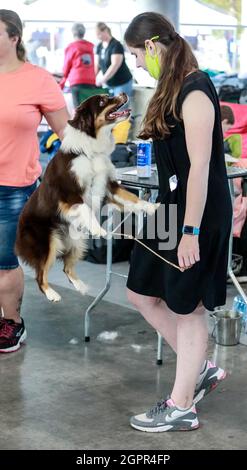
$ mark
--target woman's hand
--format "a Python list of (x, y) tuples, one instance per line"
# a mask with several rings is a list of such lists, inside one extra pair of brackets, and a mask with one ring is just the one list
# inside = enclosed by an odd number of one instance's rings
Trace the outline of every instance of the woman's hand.
[(178, 247), (178, 251), (177, 256), (178, 256), (179, 266), (186, 269), (191, 268), (194, 264), (200, 260), (199, 247), (198, 236), (196, 235), (188, 235), (184, 234), (182, 237)]

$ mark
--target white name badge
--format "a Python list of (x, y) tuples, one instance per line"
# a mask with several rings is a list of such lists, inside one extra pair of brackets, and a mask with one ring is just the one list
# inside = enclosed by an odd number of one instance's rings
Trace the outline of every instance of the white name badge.
[(174, 191), (177, 188), (178, 180), (176, 175), (174, 175), (170, 177), (169, 180), (170, 191)]

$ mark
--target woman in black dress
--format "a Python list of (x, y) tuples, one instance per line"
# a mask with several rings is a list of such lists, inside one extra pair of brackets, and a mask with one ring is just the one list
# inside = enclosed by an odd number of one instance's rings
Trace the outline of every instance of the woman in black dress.
[[(162, 256), (180, 267), (182, 271), (166, 263), (137, 243), (133, 252), (127, 286), (129, 300), (135, 305), (145, 318), (165, 339), (177, 354), (176, 378), (170, 397), (147, 412), (131, 418), (131, 426), (142, 431), (155, 432), (196, 429), (199, 425), (195, 404), (225, 377), (225, 372), (206, 359), (208, 339), (206, 309), (212, 310), (217, 306), (225, 304), (228, 249), (228, 243), (231, 226), (232, 208), (225, 167), (219, 102), (214, 87), (207, 74), (199, 70), (197, 62), (189, 46), (165, 17), (159, 14), (148, 12), (139, 15), (133, 19), (125, 34), (125, 39), (131, 53), (136, 56), (136, 66), (145, 68), (157, 81), (157, 87), (149, 104), (140, 135), (142, 139), (153, 139), (160, 186), (159, 197), (161, 205), (156, 214), (156, 239), (150, 239), (146, 231), (144, 243)], [(173, 233), (173, 239), (167, 245), (158, 236), (160, 215), (163, 210), (165, 214), (166, 231)], [(169, 207), (172, 203), (176, 210), (176, 224), (168, 221)]]

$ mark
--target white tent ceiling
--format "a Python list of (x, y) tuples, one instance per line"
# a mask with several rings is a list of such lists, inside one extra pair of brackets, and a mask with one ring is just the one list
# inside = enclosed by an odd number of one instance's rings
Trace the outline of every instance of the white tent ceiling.
[(230, 15), (221, 12), (213, 8), (208, 7), (196, 0), (180, 0), (180, 24), (187, 24), (200, 25), (198, 24), (207, 25), (223, 25), (228, 26), (237, 25), (237, 19)]
[(39, 0), (27, 6), (20, 0), (8, 0), (8, 2), (4, 2), (4, 0), (0, 0), (0, 5), (3, 9), (2, 3), (8, 4), (7, 8), (11, 8), (17, 12), (23, 20), (56, 21), (92, 21), (96, 22), (100, 21), (129, 22), (136, 13), (136, 3), (132, 0), (108, 0), (107, 5), (106, 6), (94, 3), (87, 0)]
[[(97, 6), (96, 1), (82, 0), (39, 0), (29, 5), (23, 4), (23, 0), (0, 0), (0, 8), (9, 8), (14, 10), (20, 15), (23, 20), (66, 21), (104, 21), (129, 22), (137, 12), (137, 2), (132, 0), (108, 0), (106, 3), (102, 1), (102, 6)], [(215, 25), (237, 25), (237, 21), (235, 17), (206, 6), (197, 0), (180, 0), (180, 23), (183, 24), (206, 25), (210, 24)]]

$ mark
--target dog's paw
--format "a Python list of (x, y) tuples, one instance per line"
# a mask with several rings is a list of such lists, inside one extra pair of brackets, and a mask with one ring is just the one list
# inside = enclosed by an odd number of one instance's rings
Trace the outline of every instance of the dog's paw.
[(92, 230), (92, 235), (95, 237), (105, 237), (107, 236), (107, 232), (101, 227), (99, 225), (99, 228), (94, 228), (96, 229)]
[(61, 296), (54, 290), (50, 287), (44, 291), (44, 293), (49, 301), (55, 302), (59, 302), (61, 300)]
[(139, 201), (137, 205), (137, 209), (140, 211), (146, 212), (149, 215), (153, 215), (159, 206), (159, 203), (152, 203), (142, 200), (140, 201)]
[(78, 279), (71, 279), (71, 281), (73, 284), (76, 290), (80, 292), (83, 296), (84, 295), (88, 292), (89, 288), (82, 280)]

